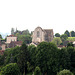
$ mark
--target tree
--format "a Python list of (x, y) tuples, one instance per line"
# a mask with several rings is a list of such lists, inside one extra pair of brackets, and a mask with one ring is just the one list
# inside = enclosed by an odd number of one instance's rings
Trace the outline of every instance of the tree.
[(11, 28), (11, 34), (14, 35), (14, 28)]
[(75, 37), (75, 32), (73, 31), (69, 32), (71, 33), (71, 37)]
[(70, 61), (71, 65), (70, 64), (70, 69), (75, 75), (75, 48), (71, 46), (68, 46), (67, 48), (67, 52), (70, 54), (68, 56), (70, 57)]
[(59, 61), (58, 66), (59, 66), (58, 69), (59, 71), (65, 69), (70, 69), (71, 65), (70, 58), (70, 56), (67, 50), (67, 48), (62, 48), (62, 49), (58, 51), (58, 63)]
[(67, 46), (67, 47), (72, 46), (73, 48), (73, 44), (72, 43), (68, 43)]
[(36, 51), (36, 47), (34, 45), (30, 45), (29, 44), (28, 49), (30, 53), (30, 60), (31, 58), (30, 63), (32, 67), (33, 65), (33, 71), (35, 69), (35, 65), (36, 61), (35, 62), (36, 58), (36, 53), (37, 55)]
[(29, 62), (30, 58), (30, 53), (29, 53), (27, 45), (24, 43), (23, 43), (20, 49), (20, 52), (18, 58), (18, 62), (17, 62), (20, 68), (20, 70), (22, 74), (23, 75), (23, 74), (26, 75), (27, 71), (27, 62)]
[(0, 33), (0, 39), (2, 39), (2, 35)]
[(25, 35), (30, 35), (29, 30), (27, 29), (25, 30), (24, 30), (22, 34)]
[(0, 50), (2, 50), (2, 47), (0, 45)]
[(70, 34), (68, 30), (67, 30), (63, 33), (66, 34), (69, 38), (70, 36)]
[(1, 75), (20, 75), (20, 71), (18, 65), (15, 63), (12, 63), (8, 64), (1, 69)]
[(18, 35), (18, 41), (22, 41), (26, 43), (27, 44), (28, 44), (32, 42), (32, 39), (30, 35)]
[(56, 37), (60, 37), (60, 34), (58, 33), (55, 34)]
[(57, 51), (58, 50), (56, 45), (53, 43), (42, 42), (37, 46), (37, 50), (36, 61), (36, 66), (39, 66), (43, 74), (48, 74), (55, 75), (58, 69), (57, 66), (58, 66), (57, 59), (57, 54), (58, 56)]
[(67, 40), (68, 38), (69, 37), (65, 34), (62, 34), (60, 37), (62, 41), (63, 42)]
[(4, 63), (5, 65), (11, 63), (17, 63), (18, 58), (17, 60), (17, 58), (19, 54), (20, 50), (20, 47), (16, 46), (15, 48), (6, 49), (4, 53), (5, 61)]
[(73, 73), (66, 69), (63, 70), (57, 73), (57, 75), (73, 75)]
[(61, 44), (62, 42), (60, 38), (61, 37), (56, 37), (51, 41), (57, 45), (57, 46)]

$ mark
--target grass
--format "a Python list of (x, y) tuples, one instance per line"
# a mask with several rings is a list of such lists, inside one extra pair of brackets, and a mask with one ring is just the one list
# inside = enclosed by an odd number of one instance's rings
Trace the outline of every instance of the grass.
[(66, 40), (71, 41), (75, 41), (75, 37), (68, 37), (68, 39)]

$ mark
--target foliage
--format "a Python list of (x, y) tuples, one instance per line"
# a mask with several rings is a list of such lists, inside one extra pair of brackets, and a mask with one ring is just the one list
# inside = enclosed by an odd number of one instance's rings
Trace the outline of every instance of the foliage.
[(14, 35), (14, 28), (11, 28), (11, 34)]
[(18, 40), (18, 41), (22, 41), (26, 43), (27, 44), (31, 43), (32, 42), (31, 33), (30, 35), (29, 30), (20, 31), (16, 30), (18, 31), (14, 32), (14, 35), (17, 36)]
[(71, 36), (71, 37), (75, 37), (75, 32), (73, 31), (70, 32)]
[(30, 62), (32, 65), (33, 66), (33, 70), (34, 70), (36, 61), (35, 62), (36, 58), (36, 53), (37, 55), (36, 51), (36, 47), (34, 45), (30, 45), (29, 44), (28, 49), (30, 53), (30, 60), (31, 58)]
[(67, 41), (75, 41), (75, 37), (68, 37)]
[(70, 69), (71, 64), (70, 61), (70, 56), (66, 48), (61, 48), (63, 49), (59, 50), (58, 55), (58, 63), (59, 61), (58, 65), (59, 65), (58, 69), (59, 71), (65, 69)]
[(2, 47), (0, 45), (0, 50), (2, 50)]
[(72, 46), (73, 48), (73, 44), (72, 43), (68, 43), (67, 46), (67, 47)]
[(5, 57), (2, 55), (0, 55), (0, 66), (3, 66), (4, 65), (4, 61)]
[(19, 66), (20, 70), (23, 75), (24, 72), (24, 75), (26, 75), (27, 71), (27, 63), (30, 59), (30, 53), (29, 53), (27, 45), (24, 43), (23, 43), (20, 49), (20, 52), (18, 58), (18, 62), (17, 62)]
[(16, 46), (15, 48), (11, 48), (7, 49), (6, 50), (4, 53), (5, 58), (4, 62), (5, 61), (4, 63), (6, 64), (11, 63), (16, 63), (17, 62), (17, 58), (19, 54), (20, 50), (20, 47)]
[(34, 75), (41, 75), (41, 71), (39, 67), (37, 66), (35, 69)]
[(56, 37), (60, 37), (60, 34), (58, 33), (55, 34)]
[(0, 39), (2, 39), (2, 35), (0, 33)]
[(66, 69), (63, 70), (57, 73), (57, 75), (73, 75), (73, 73)]
[[(57, 49), (56, 45), (52, 43), (42, 42), (37, 46), (37, 51), (36, 60), (36, 64), (39, 64), (36, 66), (39, 66), (43, 74), (48, 73), (52, 73), (50, 74), (54, 73), (53, 74), (57, 72), (57, 68), (58, 64), (56, 58), (57, 60)], [(53, 64), (54, 62), (54, 66)]]
[(20, 71), (18, 65), (15, 63), (12, 63), (8, 64), (2, 68), (1, 73), (1, 75), (19, 75), (20, 73)]
[(62, 34), (60, 37), (62, 41), (63, 42), (67, 40), (68, 38), (69, 37), (65, 34)]
[(67, 30), (63, 33), (66, 34), (69, 38), (70, 36), (70, 34), (68, 30)]
[(61, 44), (62, 42), (60, 38), (61, 37), (55, 37), (52, 42), (56, 44), (57, 46)]

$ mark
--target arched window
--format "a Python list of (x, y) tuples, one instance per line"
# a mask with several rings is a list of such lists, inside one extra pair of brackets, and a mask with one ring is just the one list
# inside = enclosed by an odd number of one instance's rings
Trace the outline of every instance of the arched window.
[(37, 37), (41, 36), (40, 35), (40, 32), (38, 30), (37, 32)]

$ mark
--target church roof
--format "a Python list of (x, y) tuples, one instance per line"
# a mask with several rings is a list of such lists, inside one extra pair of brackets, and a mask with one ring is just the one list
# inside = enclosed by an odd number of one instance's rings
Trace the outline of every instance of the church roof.
[(43, 29), (43, 31), (44, 31), (48, 34), (49, 33), (50, 35), (50, 32), (53, 32), (53, 29)]

